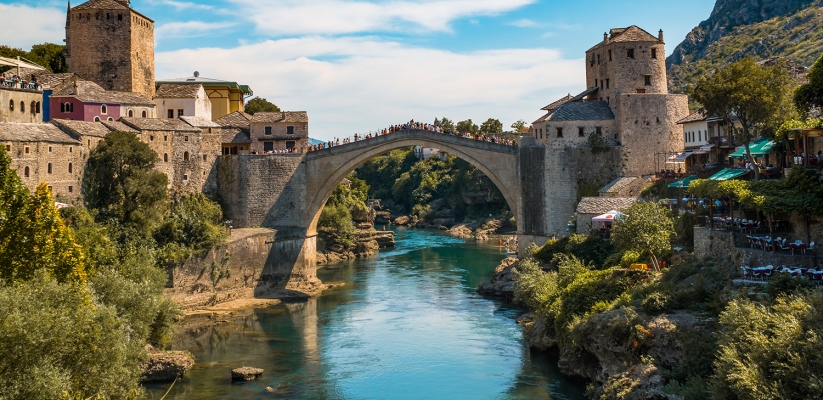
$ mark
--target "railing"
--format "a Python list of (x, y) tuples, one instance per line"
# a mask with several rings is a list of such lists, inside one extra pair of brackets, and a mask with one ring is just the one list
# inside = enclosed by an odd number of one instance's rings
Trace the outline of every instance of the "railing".
[(736, 140), (732, 137), (726, 136), (725, 135), (721, 136), (709, 137), (709, 143), (721, 146), (737, 146)]
[(0, 81), (0, 87), (18, 88), (21, 89), (41, 91), (43, 87), (34, 82), (30, 82), (28, 83), (24, 82), (8, 81)]

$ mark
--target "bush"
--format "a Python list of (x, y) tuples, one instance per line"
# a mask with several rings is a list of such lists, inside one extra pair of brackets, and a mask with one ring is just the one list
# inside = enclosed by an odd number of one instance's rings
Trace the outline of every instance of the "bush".
[(781, 295), (790, 295), (803, 290), (815, 288), (815, 284), (809, 281), (808, 277), (794, 277), (786, 273), (781, 273), (773, 277), (769, 282), (766, 288), (766, 292), (773, 298), (777, 298)]
[(654, 315), (667, 312), (672, 302), (671, 297), (667, 294), (659, 292), (653, 292), (644, 299), (642, 303), (642, 308), (646, 313)]
[(530, 309), (536, 310), (549, 303), (555, 297), (558, 290), (558, 281), (556, 272), (544, 272), (538, 263), (531, 259), (523, 259), (513, 272), (513, 279), (515, 283), (514, 300), (516, 303), (524, 305)]
[(318, 224), (319, 228), (330, 230), (342, 235), (353, 233), (355, 229), (349, 209), (344, 206), (328, 205), (323, 208)]
[(606, 265), (606, 259), (615, 251), (610, 243), (594, 236), (582, 234), (577, 234), (556, 240), (550, 240), (539, 249), (533, 256), (542, 263), (551, 263), (557, 254), (564, 253), (573, 255), (582, 261), (587, 264), (593, 264), (597, 268), (611, 267), (611, 265)]
[(223, 224), (223, 215), (219, 204), (210, 200), (203, 193), (196, 193), (178, 198), (173, 201), (170, 215), (162, 221), (154, 236), (159, 246), (166, 247), (162, 258), (163, 262), (182, 262), (194, 255), (199, 255), (224, 242), (228, 235), (228, 230)]

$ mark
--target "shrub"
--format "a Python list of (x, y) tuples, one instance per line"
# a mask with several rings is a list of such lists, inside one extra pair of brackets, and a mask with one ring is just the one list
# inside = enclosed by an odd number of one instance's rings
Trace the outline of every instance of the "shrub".
[(558, 289), (558, 281), (556, 272), (544, 272), (538, 263), (531, 259), (523, 259), (513, 272), (513, 279), (515, 283), (514, 300), (516, 303), (524, 305), (530, 309), (535, 310), (539, 309), (553, 300), (557, 293)]
[(672, 301), (669, 295), (659, 292), (653, 292), (644, 299), (642, 303), (642, 307), (645, 312), (652, 315), (657, 314), (664, 313), (668, 311)]
[(773, 298), (777, 298), (781, 295), (787, 295), (794, 294), (799, 291), (816, 287), (815, 283), (811, 283), (807, 277), (794, 277), (786, 273), (781, 273), (772, 278), (769, 282), (766, 288), (766, 292)]

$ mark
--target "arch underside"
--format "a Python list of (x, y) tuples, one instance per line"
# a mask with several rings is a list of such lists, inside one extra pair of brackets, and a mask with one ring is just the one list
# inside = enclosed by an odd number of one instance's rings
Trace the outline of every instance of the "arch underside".
[(517, 216), (519, 194), (516, 161), (516, 154), (476, 148), (437, 140), (427, 137), (418, 138), (408, 137), (381, 143), (368, 148), (356, 148), (351, 151), (307, 160), (307, 168), (325, 169), (325, 165), (334, 164), (333, 172), (329, 175), (327, 170), (312, 171), (308, 176), (322, 177), (318, 185), (309, 185), (311, 191), (307, 193), (309, 207), (306, 209), (305, 224), (308, 228), (307, 236), (314, 236), (322, 210), (330, 196), (342, 180), (358, 167), (372, 159), (396, 149), (414, 146), (423, 146), (443, 150), (467, 162), (485, 174), (500, 191), (513, 214)]

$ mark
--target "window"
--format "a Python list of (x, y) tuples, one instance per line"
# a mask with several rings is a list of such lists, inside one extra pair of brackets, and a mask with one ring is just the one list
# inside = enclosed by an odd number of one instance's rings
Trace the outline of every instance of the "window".
[(645, 75), (644, 78), (644, 84), (647, 86), (651, 86), (651, 75)]
[(272, 133), (272, 127), (270, 126), (266, 126), (264, 129), (264, 134), (267, 135), (271, 135)]
[(289, 135), (293, 135), (294, 133), (294, 126), (287, 126), (287, 134)]
[(189, 141), (189, 137), (188, 136), (184, 136), (184, 141), (187, 142)]
[(596, 127), (596, 134), (598, 135), (602, 135), (602, 127)]
[(52, 173), (52, 163), (48, 163), (47, 166), (47, 173), (50, 174)]
[(101, 114), (107, 114), (107, 107), (106, 105), (102, 105), (101, 108)]
[(52, 153), (52, 146), (48, 146), (48, 152), (51, 153)]
[(87, 146), (91, 147), (89, 146), (91, 146), (90, 139), (88, 139), (87, 142)]
[(164, 162), (168, 162), (168, 154), (166, 153), (164, 153), (163, 160)]
[(597, 64), (600, 65), (601, 63), (601, 59), (600, 54), (597, 54)]
[(188, 176), (189, 175), (185, 174), (183, 176), (183, 181), (188, 181)]
[(11, 145), (6, 145), (6, 150), (7, 152), (11, 152)]
[(296, 142), (294, 141), (287, 141), (286, 144), (286, 148), (289, 149), (293, 149), (295, 146)]
[(608, 50), (609, 61), (611, 62), (612, 60), (612, 50)]
[(270, 151), (274, 150), (273, 142), (264, 142), (264, 146), (263, 150), (266, 151)]
[(30, 113), (32, 114), (36, 114), (37, 110), (36, 105), (37, 103), (34, 101), (33, 100), (30, 104)]
[(128, 113), (128, 117), (131, 118), (134, 116), (134, 112), (133, 110), (129, 110)]
[(68, 173), (73, 173), (73, 165), (74, 164), (70, 163), (68, 165)]
[(189, 154), (189, 152), (184, 152), (184, 161), (189, 161), (190, 157)]
[(609, 89), (610, 87), (610, 79), (608, 78), (605, 80), (606, 84), (606, 89)]
[(202, 155), (203, 161), (206, 162), (207, 160), (207, 155), (203, 154), (205, 155)]
[(22, 100), (20, 103), (20, 109), (21, 113), (24, 113), (25, 111), (25, 104)]
[(558, 138), (562, 138), (563, 136), (563, 128), (561, 127), (557, 127), (556, 130), (557, 134), (556, 132)]
[(171, 110), (171, 109), (167, 111), (167, 115), (169, 119), (175, 118), (174, 117), (174, 110)]
[(73, 186), (68, 186), (68, 192), (71, 193), (73, 192)]
[(61, 113), (65, 113), (66, 112), (65, 107), (65, 103), (61, 103), (60, 105), (60, 109)]
[(36, 104), (36, 113), (41, 113), (41, 102), (38, 101)]
[(29, 154), (30, 153), (30, 149), (27, 145), (24, 149), (24, 153), (27, 154)]
[(584, 127), (578, 127), (578, 133), (579, 137), (584, 137), (585, 135), (584, 131)]
[(29, 176), (30, 178), (30, 169), (27, 165), (24, 169), (24, 177), (28, 178)]
[(94, 121), (95, 122), (99, 122), (100, 120), (101, 119), (97, 116), (95, 116)]
[(12, 111), (14, 111), (14, 101), (12, 100), (10, 100), (9, 106), (9, 110)]
[(69, 147), (69, 152), (72, 153), (73, 151), (73, 147)]
[(637, 89), (636, 92), (638, 94), (644, 94), (646, 93), (646, 89)]
[(154, 140), (154, 136), (152, 134), (150, 137), (150, 141), (153, 141)]
[(627, 57), (631, 59), (634, 59), (634, 49), (628, 49), (627, 52)]
[(177, 112), (177, 116), (179, 117), (184, 116), (184, 110), (182, 109), (178, 109)]
[(118, 21), (122, 21), (122, 14), (118, 14)]
[(657, 59), (657, 49), (653, 48), (651, 50), (651, 58), (653, 59)]
[(142, 112), (142, 118), (147, 118), (147, 112), (148, 111), (144, 110)]
[(166, 135), (164, 135), (164, 141), (168, 141), (168, 136)]

